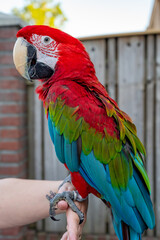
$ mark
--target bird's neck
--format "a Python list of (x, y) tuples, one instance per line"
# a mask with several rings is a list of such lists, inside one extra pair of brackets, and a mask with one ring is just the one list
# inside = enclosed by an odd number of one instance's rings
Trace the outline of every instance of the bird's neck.
[(76, 51), (75, 53), (71, 52), (73, 53), (64, 57), (63, 56), (63, 55), (60, 56), (56, 65), (54, 74), (51, 78), (44, 82), (38, 87), (36, 91), (39, 95), (39, 98), (45, 103), (47, 100), (48, 94), (50, 90), (50, 88), (54, 89), (54, 85), (61, 82), (67, 82), (76, 82), (78, 87), (79, 84), (89, 91), (93, 91), (97, 94), (103, 95), (104, 97), (108, 97), (108, 94), (105, 89), (102, 85), (97, 79), (93, 63), (91, 62), (89, 57), (87, 53), (85, 52), (79, 52), (78, 55)]

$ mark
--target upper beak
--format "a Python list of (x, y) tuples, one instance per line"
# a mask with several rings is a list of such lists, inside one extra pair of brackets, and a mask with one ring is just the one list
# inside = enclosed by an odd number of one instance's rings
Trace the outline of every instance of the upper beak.
[(37, 49), (31, 44), (27, 42), (24, 38), (20, 37), (19, 37), (16, 42), (13, 51), (13, 58), (16, 68), (21, 75), (25, 78), (31, 81), (33, 80), (31, 79), (46, 79), (50, 78), (53, 74), (54, 73), (53, 69), (43, 62), (37, 60)]
[(18, 38), (14, 46), (13, 53), (13, 60), (16, 68), (21, 75), (25, 78), (29, 80), (30, 78), (28, 74), (27, 59), (27, 48), (28, 42), (21, 37), (19, 38)]

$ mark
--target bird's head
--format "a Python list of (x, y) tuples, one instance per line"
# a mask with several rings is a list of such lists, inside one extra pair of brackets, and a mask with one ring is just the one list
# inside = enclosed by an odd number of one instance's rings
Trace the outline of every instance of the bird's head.
[(53, 79), (53, 76), (64, 78), (79, 78), (79, 73), (83, 74), (88, 71), (87, 68), (93, 68), (91, 72), (94, 72), (94, 68), (84, 47), (81, 42), (77, 39), (65, 33), (60, 30), (45, 26), (31, 25), (33, 26), (27, 26), (21, 29), (17, 34), (17, 40), (14, 47), (13, 53), (13, 57), (15, 65), (19, 73), (25, 78), (29, 80), (39, 79), (44, 82), (50, 79)]

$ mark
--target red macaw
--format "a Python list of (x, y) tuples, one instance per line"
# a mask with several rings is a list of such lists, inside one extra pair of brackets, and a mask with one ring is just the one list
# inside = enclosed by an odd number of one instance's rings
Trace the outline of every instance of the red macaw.
[[(18, 39), (14, 48), (14, 61), (17, 69), (21, 75), (30, 80), (39, 79), (41, 83), (36, 91), (43, 102), (46, 111), (51, 139), (53, 141), (58, 159), (65, 165), (70, 172), (71, 176), (71, 180), (78, 192), (80, 198), (85, 199), (90, 192), (101, 199), (111, 210), (115, 232), (120, 240), (124, 239), (137, 240), (141, 239), (141, 235), (145, 229), (154, 227), (155, 221), (153, 209), (150, 197), (150, 186), (148, 177), (143, 164), (143, 157), (146, 151), (137, 136), (136, 128), (129, 116), (121, 110), (113, 99), (111, 99), (105, 89), (96, 77), (95, 70), (88, 54), (80, 41), (61, 31), (47, 26), (26, 26), (20, 30), (17, 34)], [(84, 217), (72, 206), (74, 211), (77, 211), (82, 222)], [(62, 196), (62, 195), (52, 202), (52, 207)]]

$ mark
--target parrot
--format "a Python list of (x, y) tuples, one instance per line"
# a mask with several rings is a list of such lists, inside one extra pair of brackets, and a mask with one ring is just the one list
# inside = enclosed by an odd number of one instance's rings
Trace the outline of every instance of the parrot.
[(146, 154), (145, 149), (138, 137), (136, 127), (131, 119), (125, 112), (121, 110), (116, 102), (110, 97), (105, 88), (98, 80), (94, 66), (84, 46), (81, 41), (58, 29), (43, 25), (30, 25), (19, 30), (17, 34), (17, 39), (13, 51), (13, 57), (15, 65), (19, 73), (25, 78), (31, 81), (39, 80), (39, 86), (35, 90), (43, 104), (48, 122), (48, 127), (51, 139), (55, 147), (56, 154), (59, 160), (68, 170), (70, 174), (70, 179), (76, 190), (73, 194), (65, 193), (55, 195), (50, 201), (52, 201), (52, 207), (50, 213), (54, 215), (53, 207), (60, 199), (65, 199), (80, 218), (81, 223), (83, 220), (83, 214), (74, 204), (75, 199), (81, 201), (87, 198), (90, 193), (102, 200), (106, 206), (110, 208), (114, 229), (119, 240), (138, 240), (142, 239), (142, 234), (147, 228), (153, 229), (155, 224), (155, 219), (153, 207), (151, 199), (151, 190), (148, 176), (144, 164)]

